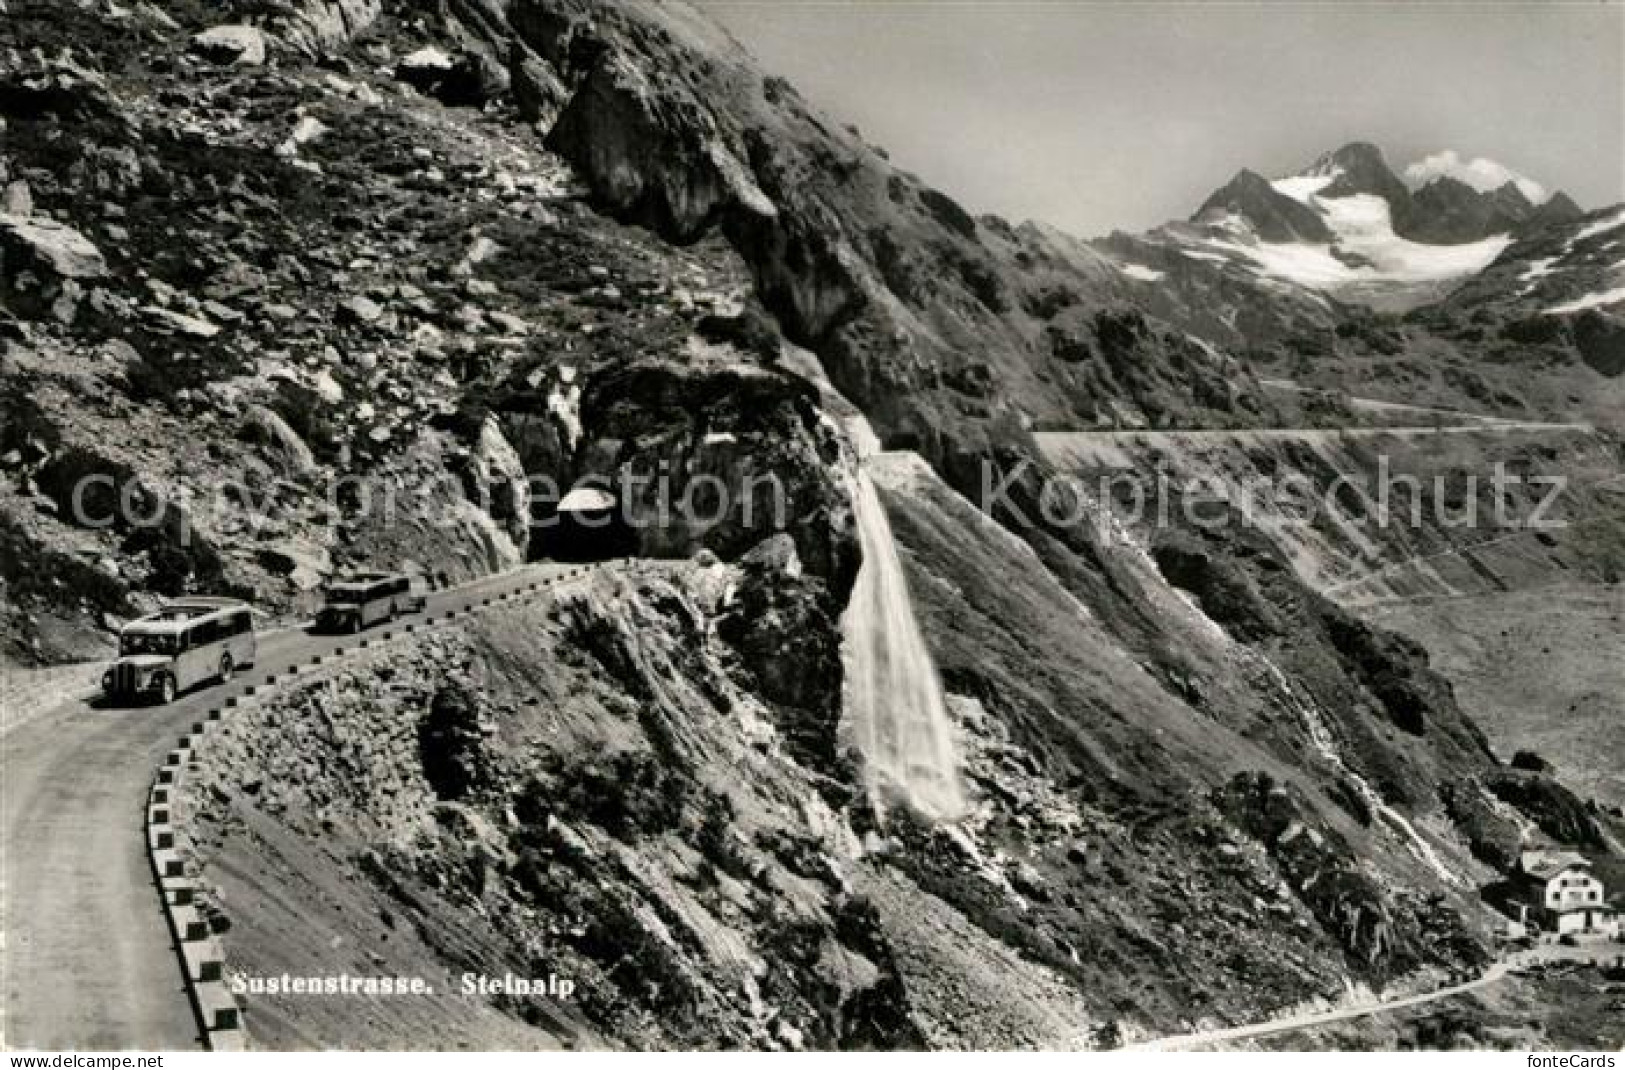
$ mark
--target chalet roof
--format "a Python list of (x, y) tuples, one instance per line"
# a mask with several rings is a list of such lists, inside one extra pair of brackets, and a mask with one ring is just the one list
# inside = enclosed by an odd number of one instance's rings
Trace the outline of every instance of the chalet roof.
[(1591, 868), (1591, 862), (1577, 852), (1557, 850), (1523, 851), (1520, 862), (1521, 869), (1527, 874), (1538, 879), (1547, 880), (1573, 868)]

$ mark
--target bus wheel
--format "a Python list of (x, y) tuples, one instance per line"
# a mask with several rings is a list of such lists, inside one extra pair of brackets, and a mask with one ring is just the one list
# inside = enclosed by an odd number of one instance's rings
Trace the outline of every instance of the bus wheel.
[(219, 669), (219, 679), (222, 684), (230, 681), (234, 674), (234, 665), (230, 654), (224, 654), (221, 659)]
[(175, 679), (172, 674), (166, 673), (161, 677), (159, 695), (160, 704), (166, 705), (174, 701), (177, 692)]

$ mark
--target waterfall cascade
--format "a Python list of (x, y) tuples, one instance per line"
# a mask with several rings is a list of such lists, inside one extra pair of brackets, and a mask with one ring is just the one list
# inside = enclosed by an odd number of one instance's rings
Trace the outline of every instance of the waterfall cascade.
[(905, 805), (927, 820), (946, 824), (963, 816), (966, 806), (951, 722), (941, 684), (915, 616), (895, 538), (867, 464), (883, 456), (879, 439), (860, 411), (832, 385), (813, 353), (787, 344), (781, 356), (783, 365), (819, 387), (827, 420), (842, 431), (851, 449), (845, 465), (863, 559), (841, 625), (845, 682), (843, 734), (858, 752), (869, 797), (882, 820), (888, 806)]
[(917, 622), (892, 530), (866, 463), (880, 452), (873, 432), (857, 418), (848, 429), (857, 454), (853, 475), (853, 499), (863, 561), (842, 624), (846, 687), (846, 717), (849, 732), (862, 757), (871, 801), (883, 816), (888, 803), (901, 802), (929, 820), (945, 822), (957, 819), (965, 808), (950, 719), (940, 681)]

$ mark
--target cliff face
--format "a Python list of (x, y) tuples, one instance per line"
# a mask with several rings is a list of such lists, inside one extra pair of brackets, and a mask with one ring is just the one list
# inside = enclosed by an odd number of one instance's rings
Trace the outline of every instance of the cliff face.
[(268, 22), (271, 30), (290, 46), (314, 56), (328, 54), (343, 47), (356, 37), (366, 32), (378, 17), (383, 6), (380, 0), (285, 0), (265, 6), (270, 9)]

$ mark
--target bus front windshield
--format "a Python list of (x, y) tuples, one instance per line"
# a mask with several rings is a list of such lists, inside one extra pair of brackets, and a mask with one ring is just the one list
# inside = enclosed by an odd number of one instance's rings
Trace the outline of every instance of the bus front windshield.
[(120, 641), (120, 655), (125, 656), (151, 654), (170, 655), (175, 653), (176, 642), (174, 635), (134, 633), (122, 635)]

